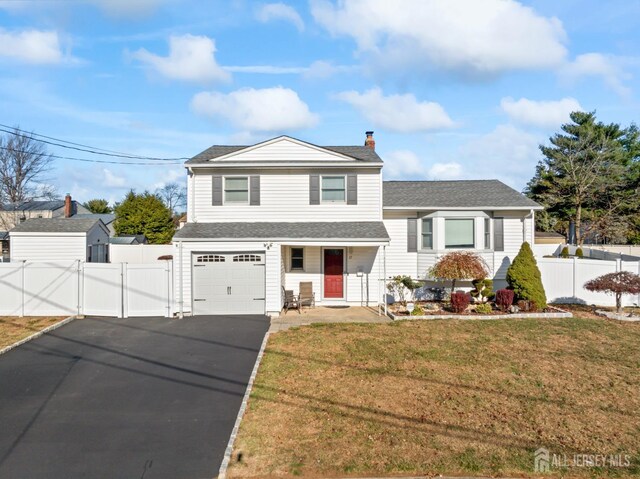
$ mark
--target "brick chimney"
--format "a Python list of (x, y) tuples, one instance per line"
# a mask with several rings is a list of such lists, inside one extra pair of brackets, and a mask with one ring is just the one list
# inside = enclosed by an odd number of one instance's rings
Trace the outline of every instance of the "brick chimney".
[(67, 193), (65, 197), (64, 212), (64, 218), (68, 218), (72, 216), (72, 201), (71, 197), (69, 193)]
[(371, 148), (373, 150), (375, 150), (375, 141), (373, 137), (373, 131), (366, 131), (366, 137), (364, 146)]

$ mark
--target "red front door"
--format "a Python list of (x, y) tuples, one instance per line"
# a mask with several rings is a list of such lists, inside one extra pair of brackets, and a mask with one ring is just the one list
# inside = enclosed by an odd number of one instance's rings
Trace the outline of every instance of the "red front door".
[(343, 298), (343, 280), (344, 266), (343, 255), (344, 253), (342, 249), (324, 249), (324, 298)]

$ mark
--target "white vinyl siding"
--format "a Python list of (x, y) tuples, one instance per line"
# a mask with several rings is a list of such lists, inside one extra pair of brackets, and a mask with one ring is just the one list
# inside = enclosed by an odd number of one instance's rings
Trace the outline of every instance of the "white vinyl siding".
[(11, 261), (59, 261), (76, 260), (85, 261), (87, 258), (87, 238), (85, 233), (70, 236), (52, 235), (45, 235), (41, 234), (37, 235), (11, 235)]
[(270, 222), (278, 221), (291, 222), (331, 221), (381, 221), (381, 213), (379, 203), (381, 194), (380, 169), (340, 169), (335, 173), (345, 176), (349, 173), (356, 173), (358, 177), (358, 203), (353, 205), (331, 202), (314, 205), (309, 205), (309, 174), (321, 175), (327, 171), (313, 170), (271, 170), (257, 169), (248, 171), (234, 170), (216, 173), (224, 176), (241, 175), (260, 175), (260, 205), (252, 206), (233, 204), (226, 204), (222, 206), (212, 206), (212, 170), (197, 170), (191, 180), (193, 187), (190, 200), (194, 206), (190, 210), (189, 222), (230, 222), (255, 221)]
[(417, 263), (418, 253), (414, 252), (411, 253), (407, 252), (407, 217), (415, 217), (416, 212), (390, 211), (385, 211), (383, 222), (391, 239), (390, 245), (386, 247), (386, 267), (387, 277), (398, 275), (408, 275), (415, 278), (417, 273)]

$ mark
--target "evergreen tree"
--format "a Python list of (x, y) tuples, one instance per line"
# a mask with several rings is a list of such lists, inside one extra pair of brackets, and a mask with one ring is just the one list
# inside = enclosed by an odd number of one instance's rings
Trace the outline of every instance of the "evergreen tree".
[(98, 214), (107, 214), (112, 212), (112, 208), (109, 205), (107, 199), (101, 199), (95, 198), (97, 199), (92, 199), (85, 202), (81, 205), (87, 208), (91, 213)]
[(533, 301), (538, 309), (543, 309), (547, 307), (547, 300), (541, 278), (541, 274), (538, 268), (534, 255), (528, 242), (524, 242), (521, 247), (519, 252), (508, 269), (506, 277), (510, 289), (514, 291), (516, 299), (529, 301)]
[(140, 195), (131, 190), (121, 203), (116, 204), (114, 211), (116, 215), (115, 228), (117, 234), (145, 234), (150, 244), (166, 244), (170, 242), (175, 231), (175, 227), (172, 220), (172, 213), (159, 197), (146, 191)]

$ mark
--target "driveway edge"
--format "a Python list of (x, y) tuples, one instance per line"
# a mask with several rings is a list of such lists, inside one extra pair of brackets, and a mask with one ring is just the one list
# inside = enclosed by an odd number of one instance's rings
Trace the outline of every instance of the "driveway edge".
[(270, 333), (271, 332), (267, 331), (263, 340), (246, 389), (228, 444), (217, 477), (219, 479), (226, 479), (226, 474), (233, 450), (233, 446), (249, 399), (252, 389), (266, 346)]
[(4, 354), (17, 347), (23, 344), (39, 337), (46, 333), (56, 329), (76, 319), (76, 316), (71, 316), (65, 319), (64, 319), (59, 322), (49, 326), (40, 331), (37, 332), (10, 345), (0, 349), (0, 355)]

